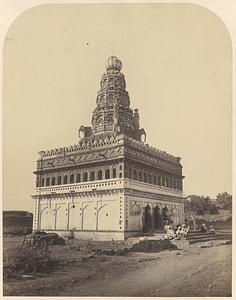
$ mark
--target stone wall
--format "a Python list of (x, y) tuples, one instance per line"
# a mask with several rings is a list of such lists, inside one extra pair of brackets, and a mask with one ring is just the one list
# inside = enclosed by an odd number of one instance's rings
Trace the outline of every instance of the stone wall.
[(38, 194), (34, 196), (35, 202), (34, 230), (39, 229), (47, 231), (55, 231), (62, 235), (73, 235), (74, 237), (88, 239), (123, 239), (126, 237), (141, 234), (145, 229), (147, 218), (145, 222), (145, 209), (150, 206), (150, 226), (149, 230), (163, 229), (163, 225), (162, 221), (158, 220), (158, 216), (155, 217), (155, 208), (159, 207), (162, 213), (166, 208), (174, 224), (183, 223), (183, 207), (181, 191), (176, 191), (166, 188), (162, 189), (153, 185), (146, 183), (141, 184), (129, 179), (112, 179), (110, 180), (98, 181), (85, 183), (65, 185), (58, 187), (47, 187), (37, 190)]
[[(40, 200), (39, 226), (41, 230), (82, 231), (119, 231), (124, 229), (123, 224), (123, 212), (124, 214), (123, 205), (123, 193), (118, 190), (118, 191), (110, 193), (90, 193), (89, 195), (83, 194), (76, 196), (72, 199), (70, 196), (57, 198), (50, 197)], [(35, 230), (37, 226), (37, 221), (35, 224)], [(36, 205), (38, 205), (38, 201), (36, 200)]]

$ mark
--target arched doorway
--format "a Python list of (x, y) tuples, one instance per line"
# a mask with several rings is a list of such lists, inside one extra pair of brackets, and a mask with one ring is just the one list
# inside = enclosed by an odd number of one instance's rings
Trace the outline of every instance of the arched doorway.
[(146, 232), (150, 231), (152, 228), (152, 223), (151, 208), (148, 204), (144, 209), (144, 218), (143, 231)]
[(170, 224), (171, 218), (170, 213), (167, 207), (165, 206), (162, 210), (163, 223), (165, 224), (168, 223)]
[(157, 205), (154, 209), (154, 228), (158, 230), (158, 229), (162, 229), (163, 225), (163, 218), (160, 207)]

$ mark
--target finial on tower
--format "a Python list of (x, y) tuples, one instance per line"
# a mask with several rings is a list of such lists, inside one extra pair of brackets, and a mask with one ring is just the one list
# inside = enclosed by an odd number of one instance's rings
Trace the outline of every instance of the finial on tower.
[(122, 63), (116, 56), (112, 56), (108, 58), (107, 64), (106, 66), (107, 70), (111, 70), (111, 69), (120, 71), (122, 67)]

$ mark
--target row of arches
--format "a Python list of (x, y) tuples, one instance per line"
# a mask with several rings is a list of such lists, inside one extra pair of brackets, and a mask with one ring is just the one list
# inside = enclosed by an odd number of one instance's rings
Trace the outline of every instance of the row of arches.
[[(66, 184), (70, 184), (83, 182), (106, 179), (117, 178), (117, 172), (116, 168), (111, 169), (113, 170), (108, 169), (102, 170), (87, 172), (80, 173), (67, 175), (61, 175), (50, 177), (43, 177), (41, 180), (41, 185), (42, 187), (46, 186), (50, 186)], [(40, 184), (40, 180), (38, 177), (37, 186), (38, 188)], [(123, 177), (122, 176), (122, 172), (119, 172), (119, 178)]]
[[(54, 175), (43, 176), (41, 179), (41, 185), (42, 187), (46, 186), (50, 186), (66, 184), (70, 184), (90, 181), (99, 180), (109, 179), (118, 177), (121, 178), (123, 177), (122, 166), (121, 164), (118, 169), (118, 167), (103, 169), (96, 171), (89, 171), (91, 172), (86, 171), (78, 173), (66, 174), (60, 175), (60, 174), (56, 176)], [(165, 176), (156, 175), (152, 173), (148, 173), (148, 171), (143, 171), (135, 169), (130, 169), (124, 171), (124, 177), (134, 180), (155, 185), (166, 187), (174, 189), (182, 190), (182, 180), (180, 179), (172, 178)], [(36, 186), (39, 187), (40, 185), (40, 175), (37, 178)]]
[(161, 208), (157, 205), (158, 206), (154, 207), (153, 212), (149, 205), (147, 205), (144, 209), (144, 217), (143, 228), (144, 232), (146, 232), (154, 229), (155, 230), (162, 230), (164, 226), (164, 225), (167, 221), (170, 225), (172, 223), (175, 225), (180, 222), (180, 217), (178, 212), (176, 209), (172, 210), (174, 209), (169, 210), (166, 206), (162, 208)]
[(139, 171), (135, 169), (132, 170), (131, 167), (125, 175), (130, 179), (137, 180), (146, 183), (154, 184), (155, 185), (162, 186), (170, 188), (182, 190), (182, 181), (175, 178), (169, 178), (165, 176), (158, 176), (154, 174), (151, 174), (147, 172)]

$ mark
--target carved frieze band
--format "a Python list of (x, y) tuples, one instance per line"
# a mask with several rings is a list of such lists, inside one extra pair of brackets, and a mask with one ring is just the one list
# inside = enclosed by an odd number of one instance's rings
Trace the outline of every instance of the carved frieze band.
[[(80, 166), (85, 166), (83, 165), (90, 166), (94, 166), (94, 164), (100, 165), (104, 165), (107, 161), (111, 162), (113, 159), (115, 163), (121, 159), (123, 155), (120, 147), (116, 149), (112, 149), (115, 151), (107, 151), (109, 150), (97, 152), (94, 155), (93, 159), (91, 159), (91, 155), (87, 154), (88, 155), (76, 156), (76, 155), (68, 157), (51, 159), (42, 161), (42, 171), (49, 172), (55, 172), (56, 169), (64, 170), (69, 169), (75, 169), (79, 167)], [(36, 174), (40, 172), (41, 170), (41, 166), (39, 162), (38, 164)]]
[(103, 190), (95, 191), (91, 191), (73, 192), (55, 193), (51, 193), (39, 195), (40, 194), (32, 195), (33, 200), (34, 199), (61, 199), (70, 198), (68, 199), (79, 197), (93, 197), (105, 195), (111, 195), (117, 193), (125, 193), (125, 195), (133, 196), (135, 197), (147, 199), (159, 200), (163, 201), (176, 202), (180, 203), (183, 202), (184, 198), (180, 197), (175, 197), (171, 195), (164, 195), (156, 193), (147, 192), (124, 188), (119, 188), (115, 189)]
[(166, 201), (174, 202), (178, 202), (180, 203), (184, 201), (184, 198), (182, 197), (177, 197), (170, 195), (166, 195), (155, 193), (140, 191), (132, 189), (125, 189), (125, 194), (128, 195), (132, 196), (146, 199), (150, 199)]

